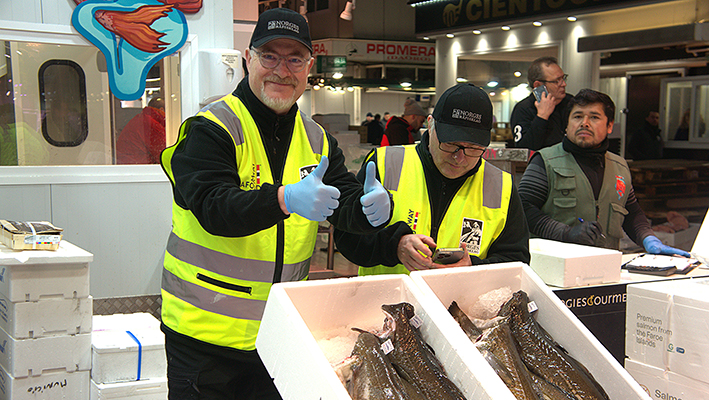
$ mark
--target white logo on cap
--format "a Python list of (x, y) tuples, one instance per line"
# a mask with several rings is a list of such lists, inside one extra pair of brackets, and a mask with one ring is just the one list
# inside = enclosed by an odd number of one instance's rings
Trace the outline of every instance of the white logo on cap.
[(481, 123), (482, 118), (481, 114), (468, 111), (455, 108), (452, 111), (452, 118), (459, 119), (467, 120), (476, 123)]
[(296, 24), (289, 21), (269, 21), (268, 24), (268, 30), (277, 29), (284, 29), (292, 31), (296, 33), (299, 33), (299, 26)]

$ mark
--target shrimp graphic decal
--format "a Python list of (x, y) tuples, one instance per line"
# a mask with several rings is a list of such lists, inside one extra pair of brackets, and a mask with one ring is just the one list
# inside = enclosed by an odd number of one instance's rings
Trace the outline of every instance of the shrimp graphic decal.
[(99, 49), (105, 57), (108, 70), (110, 87), (114, 95), (121, 100), (134, 100), (141, 97), (145, 89), (145, 78), (151, 67), (162, 58), (175, 52), (185, 43), (188, 33), (187, 24), (184, 13), (195, 13), (201, 9), (203, 0), (73, 0), (78, 4), (72, 15), (72, 24), (77, 31)]

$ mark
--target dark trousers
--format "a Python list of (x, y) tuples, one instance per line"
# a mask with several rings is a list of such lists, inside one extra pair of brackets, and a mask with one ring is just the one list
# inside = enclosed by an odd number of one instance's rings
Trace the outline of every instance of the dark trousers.
[(271, 378), (256, 351), (250, 351), (238, 352), (236, 359), (231, 351), (227, 357), (200, 352), (183, 343), (172, 340), (166, 334), (165, 347), (167, 358), (168, 400), (282, 400)]

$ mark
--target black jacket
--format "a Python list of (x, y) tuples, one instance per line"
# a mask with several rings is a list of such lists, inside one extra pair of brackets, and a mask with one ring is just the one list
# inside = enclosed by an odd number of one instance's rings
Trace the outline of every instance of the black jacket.
[(537, 109), (534, 104), (536, 99), (532, 93), (528, 97), (517, 103), (513, 109), (510, 119), (510, 123), (515, 140), (515, 147), (522, 148), (527, 148), (535, 151), (561, 142), (565, 134), (567, 122), (564, 118), (564, 113), (569, 101), (574, 97), (569, 94), (557, 105), (547, 121), (537, 116)]
[[(338, 250), (350, 261), (361, 266), (373, 266), (380, 265), (393, 266), (400, 263), (397, 254), (397, 246), (402, 236), (413, 233), (405, 222), (399, 221), (374, 234), (362, 236), (335, 229), (335, 238)], [(473, 264), (483, 264), (516, 261), (529, 263), (530, 259), (528, 244), (529, 234), (520, 200), (513, 184), (513, 191), (509, 207), (507, 224), (490, 248), (486, 259), (471, 257)], [(428, 150), (429, 137), (428, 132), (423, 135), (421, 142), (415, 147), (423, 165), (430, 202), (432, 218), (432, 229), (431, 236), (436, 242), (438, 229), (449, 204), (467, 178), (478, 171), (480, 163), (465, 175), (456, 179), (448, 179), (439, 172)], [(364, 181), (366, 170), (365, 166), (374, 153), (370, 154), (357, 176), (360, 181)]]
[(388, 145), (402, 145), (414, 143), (412, 134), (413, 128), (406, 120), (400, 117), (391, 116), (387, 123), (384, 135), (386, 136)]

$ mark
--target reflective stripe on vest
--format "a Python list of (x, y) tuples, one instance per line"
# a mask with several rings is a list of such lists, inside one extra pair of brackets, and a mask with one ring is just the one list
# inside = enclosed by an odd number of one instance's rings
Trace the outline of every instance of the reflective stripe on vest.
[[(453, 198), (446, 210), (437, 233), (433, 238), (439, 247), (458, 247), (461, 240), (467, 243), (469, 253), (484, 259), (490, 246), (503, 230), (506, 222), (512, 190), (512, 176), (502, 171), (483, 160), (477, 173), (468, 178)], [(377, 165), (382, 183), (392, 194), (395, 206), (390, 225), (402, 221), (406, 222), (414, 233), (433, 236), (429, 196), (422, 164), (416, 149), (416, 145), (405, 146), (389, 146), (376, 149)], [(381, 266), (359, 268), (359, 275), (395, 273), (410, 273), (401, 263), (393, 267)]]
[(553, 146), (539, 150), (546, 167), (549, 192), (549, 196), (540, 210), (555, 220), (573, 227), (579, 223), (578, 218), (588, 221), (598, 221), (606, 238), (599, 237), (594, 244), (599, 247), (618, 249), (620, 245), (620, 240), (623, 236), (622, 224), (627, 213), (625, 206), (631, 184), (631, 174), (624, 159), (610, 152), (606, 152), (604, 173), (603, 180), (598, 200), (594, 200), (593, 188), (585, 174), (572, 155), (564, 150), (561, 143)]
[[(173, 229), (166, 249), (162, 285), (162, 321), (175, 331), (205, 342), (245, 350), (253, 350), (261, 318), (273, 282), (306, 279), (317, 234), (317, 223), (294, 214), (277, 225), (245, 237), (224, 237), (212, 235), (205, 231), (190, 210), (183, 209), (173, 201)], [(206, 118), (228, 131), (234, 143), (241, 190), (259, 190), (262, 184), (295, 183), (304, 177), (317, 166), (323, 154), (328, 154), (329, 148), (325, 132), (319, 125), (301, 113), (297, 115), (282, 179), (273, 176), (258, 128), (245, 106), (234, 95), (228, 95), (202, 109), (197, 115)], [(193, 117), (183, 122), (177, 143), (164, 151), (161, 158), (164, 170), (173, 183), (171, 161), (176, 147), (186, 136)], [(277, 246), (279, 239), (284, 245)]]

